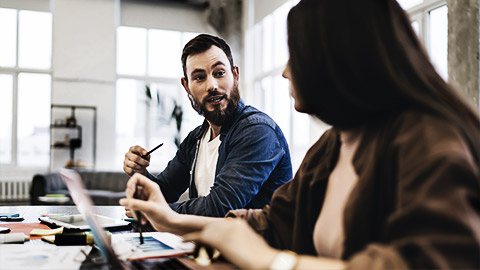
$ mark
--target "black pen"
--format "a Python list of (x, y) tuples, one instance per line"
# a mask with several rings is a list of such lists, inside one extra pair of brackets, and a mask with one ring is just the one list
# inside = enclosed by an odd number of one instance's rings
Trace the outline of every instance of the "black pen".
[(140, 156), (144, 159), (146, 159), (146, 157), (159, 148), (164, 144), (162, 143), (160, 143), (160, 144), (151, 150), (147, 152), (148, 153), (142, 156)]
[[(143, 244), (144, 242), (142, 231), (142, 223), (141, 218), (140, 211), (136, 210), (138, 211), (135, 211), (136, 217), (137, 215), (138, 228), (140, 239), (140, 244)], [(137, 186), (134, 194), (134, 198), (137, 199), (138, 199), (138, 189)]]

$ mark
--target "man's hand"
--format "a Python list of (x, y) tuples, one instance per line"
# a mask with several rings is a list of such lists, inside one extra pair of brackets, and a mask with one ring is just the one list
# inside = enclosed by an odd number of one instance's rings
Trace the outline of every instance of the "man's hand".
[(125, 208), (125, 215), (129, 218), (134, 218), (133, 212), (129, 209), (127, 208)]
[(149, 165), (150, 155), (144, 158), (142, 158), (142, 156), (147, 154), (149, 152), (148, 151), (141, 147), (137, 145), (129, 148), (129, 150), (125, 155), (124, 164), (123, 168), (125, 172), (126, 173), (131, 176), (135, 173), (139, 173), (143, 175), (147, 176), (147, 171), (146, 169)]

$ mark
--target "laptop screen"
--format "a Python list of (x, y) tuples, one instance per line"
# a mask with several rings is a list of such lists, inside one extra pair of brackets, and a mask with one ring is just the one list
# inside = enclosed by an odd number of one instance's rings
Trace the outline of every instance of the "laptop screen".
[(97, 220), (96, 212), (93, 207), (93, 203), (85, 188), (83, 183), (79, 174), (73, 170), (65, 169), (61, 169), (60, 173), (69, 191), (73, 201), (77, 207), (78, 211), (85, 216), (94, 237), (95, 244), (97, 245), (102, 255), (109, 263), (113, 269), (127, 269), (126, 265), (118, 258), (106, 236), (103, 228)]

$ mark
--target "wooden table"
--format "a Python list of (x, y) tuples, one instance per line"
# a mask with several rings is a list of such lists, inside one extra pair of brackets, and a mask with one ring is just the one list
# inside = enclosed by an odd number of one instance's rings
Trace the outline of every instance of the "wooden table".
[[(79, 214), (76, 206), (70, 205), (46, 205), (44, 206), (40, 205), (38, 206), (0, 206), (0, 213), (19, 213), (25, 220), (22, 222), (27, 223), (37, 223), (39, 222), (38, 218), (42, 216), (42, 214)], [(121, 219), (126, 218), (125, 213), (125, 208), (122, 206), (94, 206), (96, 212), (100, 215), (111, 217), (117, 219)], [(0, 227), (2, 223), (9, 223), (7, 222), (0, 222)]]
[[(46, 205), (44, 206), (41, 205), (37, 206), (0, 206), (0, 213), (19, 213), (24, 219), (23, 223), (39, 223), (38, 218), (42, 216), (42, 214), (77, 214), (79, 213), (76, 206), (64, 205), (55, 206), (51, 205)], [(199, 266), (195, 261), (189, 258), (178, 258), (185, 266), (186, 268), (193, 269), (228, 269), (226, 270), (237, 269), (231, 264), (224, 261), (218, 261), (206, 267)], [(126, 218), (125, 213), (125, 208), (122, 206), (93, 206), (97, 214), (117, 219), (121, 219)], [(83, 263), (81, 269), (108, 269), (105, 264), (95, 264), (87, 262), (88, 261), (96, 260), (100, 258), (100, 255), (95, 248), (90, 254), (88, 259)], [(147, 260), (151, 262), (169, 260), (165, 258), (155, 258)], [(44, 244), (49, 245), (49, 244), (40, 240), (34, 240), (36, 244)], [(0, 226), (8, 224), (12, 222), (0, 222)]]

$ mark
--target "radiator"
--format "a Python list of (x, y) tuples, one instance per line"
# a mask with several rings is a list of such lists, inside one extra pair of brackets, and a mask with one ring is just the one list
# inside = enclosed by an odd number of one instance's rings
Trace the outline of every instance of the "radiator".
[(13, 201), (25, 201), (29, 200), (29, 189), (31, 181), (31, 178), (27, 180), (20, 179), (4, 180), (0, 180), (0, 202)]

